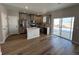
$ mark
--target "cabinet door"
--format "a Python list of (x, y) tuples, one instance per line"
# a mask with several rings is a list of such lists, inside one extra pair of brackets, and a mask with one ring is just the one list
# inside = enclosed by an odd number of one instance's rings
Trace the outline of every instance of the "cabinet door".
[(36, 16), (35, 20), (36, 18), (36, 23), (40, 23), (39, 24), (43, 23), (43, 17), (41, 16)]

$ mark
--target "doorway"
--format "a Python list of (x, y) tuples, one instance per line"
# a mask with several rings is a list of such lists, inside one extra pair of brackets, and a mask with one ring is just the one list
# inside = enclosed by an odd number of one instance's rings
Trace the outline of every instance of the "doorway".
[(52, 23), (54, 23), (53, 28), (53, 34), (67, 39), (72, 40), (73, 30), (74, 21), (74, 17), (68, 17), (64, 18), (54, 18), (54, 22)]
[(18, 17), (16, 16), (8, 16), (8, 20), (9, 30), (9, 35), (12, 35), (20, 33), (18, 31)]

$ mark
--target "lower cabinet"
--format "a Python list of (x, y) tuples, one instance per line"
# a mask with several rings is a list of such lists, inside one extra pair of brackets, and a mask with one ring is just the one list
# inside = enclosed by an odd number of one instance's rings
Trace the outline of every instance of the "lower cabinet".
[(44, 34), (49, 35), (50, 33), (50, 28), (48, 27), (42, 27), (40, 31), (43, 35)]

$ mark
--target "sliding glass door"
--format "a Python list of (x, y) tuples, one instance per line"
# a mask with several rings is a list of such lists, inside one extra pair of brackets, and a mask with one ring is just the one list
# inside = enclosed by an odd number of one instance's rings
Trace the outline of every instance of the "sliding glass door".
[(72, 17), (68, 17), (66, 18), (62, 18), (62, 28), (61, 37), (68, 38), (66, 39), (71, 39), (72, 31), (72, 19), (73, 21)]
[(73, 28), (74, 21), (74, 17), (68, 17), (66, 18), (55, 18), (54, 20), (53, 33), (54, 34), (62, 37), (68, 39), (72, 40)]
[(54, 19), (53, 31), (53, 34), (56, 35), (60, 36), (60, 18), (55, 18), (57, 19)]
[(71, 24), (71, 33), (70, 40), (72, 40), (73, 33), (74, 23), (74, 17), (70, 18), (72, 19)]

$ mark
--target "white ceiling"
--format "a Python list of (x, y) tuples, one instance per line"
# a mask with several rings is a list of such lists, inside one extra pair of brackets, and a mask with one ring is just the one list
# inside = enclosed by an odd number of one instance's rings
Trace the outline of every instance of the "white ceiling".
[[(4, 4), (3, 4), (7, 9), (12, 10), (25, 11), (23, 12), (33, 13), (44, 14), (48, 12), (53, 11), (64, 8), (74, 5), (76, 4), (68, 3), (6, 3)], [(25, 9), (25, 6), (28, 6), (28, 10)]]

